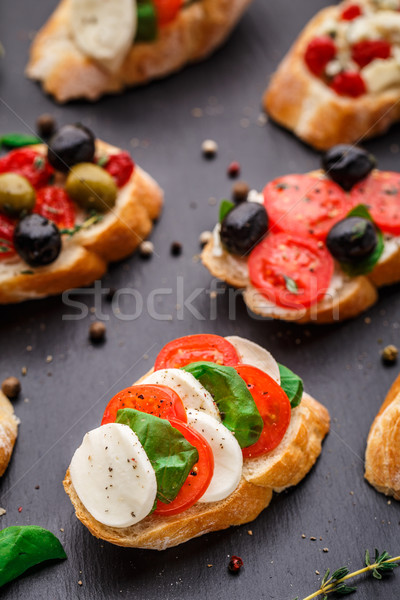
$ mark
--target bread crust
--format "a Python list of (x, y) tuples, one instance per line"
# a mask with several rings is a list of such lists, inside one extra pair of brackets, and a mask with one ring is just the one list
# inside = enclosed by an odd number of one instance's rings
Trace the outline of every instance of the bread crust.
[(62, 0), (52, 16), (36, 36), (31, 48), (30, 58), (26, 72), (30, 78), (41, 81), (46, 92), (52, 94), (58, 102), (64, 102), (78, 98), (96, 100), (105, 93), (114, 93), (122, 91), (125, 87), (143, 84), (153, 79), (163, 77), (180, 69), (187, 63), (198, 61), (206, 57), (224, 41), (252, 0), (201, 0), (180, 11), (178, 17), (171, 23), (161, 28), (157, 40), (151, 43), (137, 43), (133, 45), (122, 65), (116, 73), (111, 74), (93, 60), (83, 54), (75, 44), (69, 29), (70, 0)]
[(3, 475), (9, 463), (18, 434), (18, 427), (19, 421), (15, 415), (13, 407), (11, 403), (0, 389), (0, 477)]
[(308, 23), (272, 77), (269, 86), (264, 95), (263, 100), (264, 107), (269, 116), (282, 126), (294, 132), (299, 138), (318, 149), (325, 150), (339, 143), (354, 143), (386, 132), (393, 123), (400, 119), (399, 90), (388, 90), (378, 94), (366, 94), (357, 98), (349, 98), (340, 96), (333, 91), (321, 80), (310, 73), (304, 61), (304, 53), (309, 42), (314, 36), (325, 19), (337, 17), (341, 9), (339, 4), (322, 10)]
[(368, 436), (365, 460), (365, 477), (374, 488), (388, 496), (393, 496), (396, 500), (400, 500), (400, 374), (393, 384), (372, 425)]
[[(130, 255), (144, 238), (151, 232), (153, 221), (160, 214), (163, 202), (163, 193), (156, 182), (144, 171), (136, 165), (129, 183), (120, 189), (115, 207), (104, 215), (103, 220), (86, 230), (82, 230), (70, 238), (63, 236), (63, 248), (57, 260), (48, 266), (32, 269), (21, 260), (14, 261), (5, 267), (0, 262), (0, 304), (12, 303), (59, 294), (68, 289), (90, 285), (94, 281), (102, 277), (106, 270), (109, 262), (120, 260)], [(118, 148), (97, 140), (97, 151), (118, 152)], [(38, 151), (43, 151), (44, 146), (37, 146)]]

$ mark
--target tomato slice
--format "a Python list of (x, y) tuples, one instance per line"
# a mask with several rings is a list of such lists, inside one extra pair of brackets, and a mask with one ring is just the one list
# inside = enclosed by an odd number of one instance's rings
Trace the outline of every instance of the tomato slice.
[(117, 154), (110, 155), (104, 168), (115, 180), (116, 184), (119, 188), (124, 186), (129, 180), (133, 172), (134, 168), (134, 164), (130, 155), (126, 152), (121, 152)]
[(175, 19), (183, 4), (183, 0), (153, 0), (156, 9), (158, 22), (161, 26), (165, 25)]
[(0, 159), (0, 173), (12, 172), (25, 177), (31, 184), (36, 189), (48, 184), (50, 178), (53, 174), (54, 170), (48, 162), (45, 156), (30, 148), (15, 149)]
[(233, 345), (224, 338), (220, 336), (211, 334), (197, 334), (176, 339), (166, 344), (159, 354), (155, 362), (154, 370), (158, 370), (168, 368), (179, 368), (191, 363), (199, 361), (206, 361), (228, 366), (237, 365), (240, 361), (239, 357)]
[(335, 57), (337, 49), (335, 44), (332, 38), (328, 36), (320, 36), (311, 40), (307, 46), (304, 58), (309, 69), (315, 76), (322, 76), (326, 65)]
[(342, 11), (341, 15), (341, 19), (346, 21), (350, 21), (355, 19), (362, 15), (363, 14), (361, 8), (356, 4), (350, 4)]
[(291, 417), (291, 407), (289, 399), (283, 389), (267, 374), (255, 367), (248, 365), (240, 365), (234, 368), (246, 383), (264, 422), (264, 426), (259, 439), (256, 443), (242, 450), (244, 458), (250, 458), (257, 457), (270, 451), (277, 447), (282, 440), (289, 425)]
[(277, 305), (293, 309), (306, 308), (322, 299), (328, 289), (334, 270), (334, 260), (322, 242), (317, 242), (311, 238), (300, 238), (284, 233), (270, 234), (251, 252), (248, 263), (250, 279), (253, 285), (267, 298)]
[(9, 258), (16, 253), (13, 242), (13, 236), (16, 222), (10, 218), (4, 215), (0, 214), (0, 260), (3, 259)]
[(196, 431), (192, 429), (180, 421), (171, 418), (169, 420), (172, 426), (182, 433), (189, 443), (197, 448), (199, 455), (199, 459), (188, 476), (177, 496), (172, 502), (167, 504), (157, 500), (157, 506), (155, 514), (168, 515), (166, 516), (177, 514), (187, 509), (200, 499), (205, 492), (209, 485), (214, 471), (214, 457), (210, 446), (206, 440)]
[(287, 175), (274, 180), (264, 188), (264, 204), (270, 220), (270, 230), (275, 232), (282, 231), (301, 236), (311, 236), (321, 240), (325, 239), (333, 225), (344, 217), (351, 208), (351, 203), (342, 188), (329, 179), (322, 179), (308, 175)]
[(106, 408), (102, 420), (101, 425), (115, 422), (117, 417), (117, 411), (126, 408), (131, 408), (165, 419), (175, 418), (186, 423), (187, 419), (186, 412), (181, 399), (176, 392), (167, 386), (157, 385), (147, 385), (146, 384), (129, 387), (121, 391), (112, 398)]
[(356, 98), (366, 93), (367, 89), (365, 82), (361, 74), (356, 71), (344, 71), (337, 74), (333, 79), (331, 83), (331, 87), (338, 95)]
[(365, 204), (368, 208), (375, 223), (382, 231), (395, 235), (400, 235), (400, 173), (385, 171), (373, 171), (369, 177), (355, 185), (351, 191), (351, 198), (354, 205), (361, 204)]
[(34, 207), (33, 212), (41, 215), (54, 223), (60, 228), (72, 228), (75, 223), (75, 208), (73, 203), (64, 189), (56, 186), (47, 186), (38, 190), (36, 198), (36, 202)]
[(352, 46), (352, 60), (358, 64), (362, 69), (375, 59), (386, 59), (390, 57), (392, 52), (391, 45), (387, 40), (363, 40), (358, 42)]

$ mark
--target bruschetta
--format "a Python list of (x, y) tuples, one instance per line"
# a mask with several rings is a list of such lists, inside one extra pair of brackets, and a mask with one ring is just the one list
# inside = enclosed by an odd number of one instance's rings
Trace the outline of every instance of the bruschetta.
[(161, 350), (153, 369), (132, 386), (118, 393), (107, 405), (100, 426), (86, 434), (81, 445), (75, 452), (64, 481), (64, 487), (74, 506), (77, 516), (93, 535), (117, 545), (162, 550), (206, 533), (249, 522), (268, 506), (273, 494), (296, 484), (307, 474), (320, 454), (322, 441), (329, 430), (330, 418), (327, 410), (304, 391), (301, 379), (288, 369), (278, 364), (267, 350), (248, 340), (235, 336), (225, 338), (215, 335), (192, 335), (172, 341)]
[(2, 476), (7, 468), (13, 452), (14, 445), (16, 441), (18, 433), (18, 428), (19, 420), (15, 415), (13, 407), (11, 403), (4, 393), (0, 389), (0, 477)]

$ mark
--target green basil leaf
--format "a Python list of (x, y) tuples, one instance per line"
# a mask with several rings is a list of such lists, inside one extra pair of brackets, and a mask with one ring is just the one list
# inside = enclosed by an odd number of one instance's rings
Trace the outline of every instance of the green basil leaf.
[(287, 395), (289, 399), (292, 408), (297, 407), (301, 402), (304, 388), (302, 379), (286, 367), (278, 363), (281, 379), (281, 386)]
[(287, 275), (283, 275), (285, 282), (286, 289), (291, 293), (293, 294), (297, 294), (299, 293), (298, 286), (295, 280)]
[(233, 432), (241, 448), (247, 447), (257, 442), (263, 429), (264, 423), (251, 394), (246, 384), (233, 367), (224, 366), (202, 361), (190, 364), (181, 368), (190, 373), (209, 391), (218, 407), (224, 425)]
[(157, 17), (155, 6), (152, 0), (141, 0), (137, 5), (137, 29), (135, 38), (135, 42), (153, 42), (157, 37), (158, 32)]
[(374, 222), (370, 213), (367, 206), (364, 204), (360, 204), (355, 207), (349, 211), (349, 212), (346, 216), (346, 218), (354, 217), (358, 217), (369, 220), (369, 221)]
[(229, 212), (235, 207), (234, 203), (228, 200), (224, 199), (223, 201), (222, 199), (219, 209), (219, 222), (221, 223)]
[[(372, 271), (379, 260), (384, 250), (384, 238), (380, 229), (375, 225), (377, 236), (377, 245), (372, 254), (362, 261), (356, 264), (340, 263), (342, 270), (349, 276), (353, 277), (366, 274)], [(366, 205), (359, 204), (348, 213), (347, 218), (352, 217), (360, 217), (368, 220), (373, 223), (372, 217)]]
[(28, 569), (47, 560), (60, 559), (65, 559), (66, 555), (64, 549), (58, 539), (49, 531), (40, 527), (34, 526), (14, 526), (3, 529), (0, 533), (0, 587), (18, 577)]
[(8, 148), (19, 148), (30, 145), (33, 145), (41, 143), (41, 139), (37, 137), (32, 135), (15, 133), (11, 133), (5, 135), (0, 138), (0, 144)]
[(166, 420), (134, 409), (118, 409), (116, 422), (128, 425), (138, 437), (155, 471), (157, 482), (157, 498), (164, 503), (172, 502), (176, 497), (192, 468), (199, 459), (198, 450), (184, 438), (185, 437)]

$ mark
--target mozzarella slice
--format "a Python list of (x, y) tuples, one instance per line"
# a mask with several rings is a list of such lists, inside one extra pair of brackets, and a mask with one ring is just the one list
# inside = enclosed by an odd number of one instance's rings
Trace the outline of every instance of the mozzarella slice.
[(167, 386), (175, 391), (180, 397), (186, 410), (192, 408), (207, 413), (215, 419), (220, 421), (221, 417), (218, 409), (211, 395), (191, 373), (178, 369), (166, 369), (155, 371), (139, 383), (142, 384), (154, 384)]
[(233, 434), (222, 424), (209, 415), (193, 409), (187, 410), (188, 425), (202, 435), (210, 445), (214, 456), (214, 472), (209, 486), (198, 502), (214, 502), (222, 500), (229, 496), (237, 487), (241, 479), (242, 473), (243, 457), (241, 449)]
[(395, 58), (383, 60), (377, 59), (373, 61), (360, 71), (367, 86), (368, 91), (372, 93), (379, 93), (392, 87), (398, 87), (400, 84), (400, 66)]
[(105, 68), (111, 71), (117, 71), (130, 48), (133, 44), (137, 28), (137, 11), (136, 0), (71, 0), (71, 17), (70, 24), (75, 41), (82, 52), (101, 63)]
[(154, 470), (136, 434), (126, 425), (111, 423), (88, 432), (84, 437), (82, 443), (73, 456), (70, 467), (70, 474), (73, 485), (82, 503), (93, 517), (102, 524), (114, 527), (130, 527), (150, 514), (156, 498), (157, 484)]
[(271, 354), (265, 349), (252, 341), (236, 336), (229, 336), (224, 338), (231, 343), (235, 348), (242, 363), (256, 367), (266, 373), (280, 385), (280, 374), (278, 364)]

